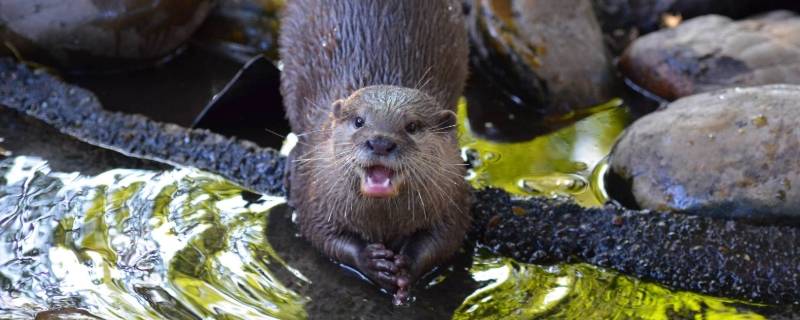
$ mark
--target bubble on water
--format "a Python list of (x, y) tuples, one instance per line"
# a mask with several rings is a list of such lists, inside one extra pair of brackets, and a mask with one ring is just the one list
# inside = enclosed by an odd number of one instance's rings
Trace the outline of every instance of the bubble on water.
[(500, 160), (502, 156), (498, 153), (488, 151), (484, 153), (482, 157), (483, 161), (487, 162), (488, 163), (494, 163)]
[(587, 170), (589, 167), (589, 165), (587, 163), (578, 161), (579, 162), (572, 162), (571, 164), (573, 168), (572, 169), (576, 172)]
[(550, 175), (525, 177), (518, 180), (518, 186), (527, 193), (534, 195), (562, 195), (577, 194), (586, 191), (589, 182), (582, 176), (571, 174), (560, 174), (556, 173)]
[(768, 124), (768, 120), (767, 117), (761, 114), (760, 114), (756, 116), (754, 116), (751, 120), (751, 122), (758, 128), (760, 128), (765, 126)]

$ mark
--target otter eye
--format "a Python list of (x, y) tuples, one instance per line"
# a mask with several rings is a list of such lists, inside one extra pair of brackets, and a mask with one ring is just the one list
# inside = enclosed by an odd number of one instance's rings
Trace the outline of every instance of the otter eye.
[(406, 125), (405, 130), (410, 134), (416, 133), (418, 130), (418, 124), (415, 122), (411, 122)]
[(354, 127), (356, 128), (360, 128), (364, 126), (364, 119), (361, 117), (356, 117), (354, 120)]

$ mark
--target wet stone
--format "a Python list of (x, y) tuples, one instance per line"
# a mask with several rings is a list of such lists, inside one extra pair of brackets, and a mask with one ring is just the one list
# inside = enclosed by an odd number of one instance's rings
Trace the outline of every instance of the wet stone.
[(800, 16), (788, 11), (774, 11), (769, 13), (738, 21), (720, 15), (709, 15), (687, 20), (675, 28), (658, 31), (639, 38), (624, 52), (619, 65), (625, 76), (641, 87), (665, 99), (672, 100), (688, 95), (736, 86), (750, 86), (783, 83), (800, 84)]
[[(609, 159), (613, 178), (628, 184), (634, 205), (649, 209), (682, 211), (700, 215), (747, 219), (780, 223), (795, 223), (800, 220), (800, 148), (800, 106), (800, 86), (788, 85), (772, 85), (760, 87), (729, 89), (691, 96), (676, 101), (666, 107), (642, 118), (625, 131), (613, 149)], [(624, 191), (614, 193), (612, 197), (624, 199)]]
[(109, 66), (130, 68), (130, 62), (143, 62), (152, 63), (174, 52), (184, 44), (205, 19), (216, 1), (212, 0), (185, 1), (127, 0), (64, 1), (60, 0), (1, 0), (0, 5), (0, 44), (0, 54), (12, 52), (35, 62), (58, 65), (77, 71), (95, 70), (107, 72)]
[[(632, 211), (609, 205), (603, 208), (585, 208), (571, 201), (538, 197), (513, 200), (507, 192), (495, 189), (473, 191), (474, 228), (470, 237), (495, 253), (526, 262), (546, 263), (583, 261), (676, 288), (773, 304), (800, 303), (800, 246), (800, 229), (794, 227), (756, 226), (736, 221), (728, 221), (702, 217), (645, 211)], [(0, 104), (28, 115), (80, 140), (110, 147), (128, 154), (186, 166), (195, 166), (200, 153), (220, 160), (200, 169), (217, 173), (252, 190), (278, 195), (282, 190), (283, 158), (274, 151), (205, 131), (166, 125), (143, 117), (105, 111), (89, 91), (63, 83), (55, 78), (0, 59)], [(342, 272), (317, 253), (312, 259), (322, 260), (331, 267), (318, 268), (319, 264), (309, 264), (311, 277), (311, 283), (334, 286), (317, 297), (311, 294), (310, 314), (319, 309), (325, 315), (344, 315), (339, 310), (374, 310), (385, 317), (384, 306), (389, 306), (388, 298), (376, 308), (360, 299), (326, 304), (320, 297), (348, 297), (352, 285), (338, 286), (329, 280)], [(290, 239), (306, 249), (275, 247), (280, 256), (289, 261), (311, 257), (309, 244), (297, 240), (291, 226), (291, 212), (286, 210), (280, 223), (272, 219), (268, 227), (284, 231), (284, 238)], [(430, 290), (432, 296), (461, 301), (463, 292), (442, 282), (442, 291)], [(415, 305), (428, 309), (455, 307), (450, 303), (421, 297)], [(402, 313), (399, 318), (432, 318), (428, 312), (414, 314), (414, 309), (394, 308)], [(240, 226), (253, 226), (266, 220), (258, 218)], [(450, 279), (464, 279), (471, 286), (472, 277), (468, 275), (458, 278), (451, 275)], [(10, 287), (9, 281), (0, 277), (0, 288)], [(50, 98), (47, 109), (40, 108), (42, 99)], [(202, 258), (185, 251), (181, 258)], [(765, 112), (766, 125), (777, 123)], [(787, 307), (788, 318), (800, 313)], [(121, 140), (109, 140), (108, 136), (130, 136)], [(48, 202), (22, 201), (27, 204), (47, 205)], [(3, 143), (18, 152), (11, 139)], [(175, 199), (173, 192), (166, 189), (166, 198)], [(150, 291), (137, 293), (148, 297), (157, 295)], [(191, 264), (204, 264), (200, 261), (186, 261)], [(256, 305), (263, 306), (265, 300), (258, 300)], [(262, 238), (250, 243), (265, 243)], [(0, 129), (0, 136), (10, 137)], [(286, 244), (291, 241), (269, 241)], [(152, 308), (170, 307), (164, 304)], [(35, 153), (47, 158), (51, 155)], [(402, 310), (412, 310), (410, 315)]]
[[(275, 149), (257, 147), (253, 142), (223, 136), (206, 130), (185, 128), (177, 125), (157, 122), (140, 115), (110, 112), (103, 109), (94, 94), (84, 89), (68, 85), (47, 74), (36, 72), (23, 65), (15, 64), (11, 60), (0, 58), (0, 108), (7, 107), (39, 120), (58, 129), (62, 133), (68, 134), (91, 144), (109, 147), (124, 154), (152, 160), (163, 163), (190, 166), (216, 173), (239, 183), (248, 190), (277, 195), (283, 194), (283, 172), (285, 161)], [(215, 161), (223, 158), (227, 161)]]
[(472, 130), (481, 136), (496, 140), (521, 141), (552, 131), (574, 122), (576, 117), (567, 116), (606, 102), (615, 97), (618, 80), (614, 73), (610, 55), (604, 45), (602, 33), (590, 0), (562, 1), (503, 0), (499, 1), (473, 0), (467, 2), (469, 10), (468, 24), (471, 45), (470, 60), (472, 77), (465, 92), (468, 100), (468, 113)]
[(687, 19), (708, 14), (717, 14), (737, 18), (741, 18), (747, 15), (768, 10), (783, 9), (795, 10), (800, 9), (800, 3), (794, 0), (651, 0), (647, 1), (635, 0), (595, 0), (594, 3), (602, 22), (604, 31), (611, 33), (615, 31), (634, 29), (639, 33), (646, 33), (654, 31), (663, 26), (664, 15), (675, 15)]
[(610, 268), (648, 280), (656, 281), (669, 287), (695, 291), (713, 295), (773, 304), (787, 304), (800, 302), (800, 251), (795, 244), (800, 240), (800, 229), (788, 226), (757, 226), (741, 222), (663, 212), (625, 210), (614, 205), (608, 205), (602, 208), (583, 208), (567, 200), (556, 198), (513, 199), (505, 192), (495, 189), (485, 189), (475, 193), (477, 200), (473, 207), (475, 228), (474, 235), (480, 244), (499, 254), (512, 257), (519, 261), (544, 264), (563, 261), (585, 261), (594, 265)]

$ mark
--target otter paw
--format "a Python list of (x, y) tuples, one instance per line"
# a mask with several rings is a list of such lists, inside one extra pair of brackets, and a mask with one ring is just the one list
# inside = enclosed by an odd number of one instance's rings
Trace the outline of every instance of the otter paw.
[(410, 259), (407, 255), (394, 255), (394, 263), (398, 270), (396, 274), (396, 280), (395, 284), (397, 289), (393, 297), (393, 304), (397, 306), (408, 304), (411, 300), (410, 289), (412, 282), (409, 271)]
[(386, 249), (384, 245), (380, 244), (371, 244), (363, 249), (360, 256), (359, 267), (360, 271), (373, 281), (386, 290), (393, 292), (397, 290), (397, 273), (399, 270), (395, 264), (394, 253), (390, 250)]

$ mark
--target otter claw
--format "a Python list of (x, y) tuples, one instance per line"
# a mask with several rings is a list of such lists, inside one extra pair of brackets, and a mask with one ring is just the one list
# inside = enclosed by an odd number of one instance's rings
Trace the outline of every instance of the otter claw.
[(361, 253), (360, 271), (373, 281), (383, 288), (390, 291), (395, 291), (397, 279), (396, 274), (399, 270), (394, 261), (395, 257), (393, 252), (386, 249), (383, 244), (370, 244), (365, 247)]
[(410, 258), (405, 255), (399, 254), (394, 256), (394, 263), (398, 268), (405, 269), (409, 267), (410, 263)]
[(373, 270), (384, 272), (396, 273), (398, 270), (397, 266), (391, 261), (383, 259), (373, 259), (368, 262), (368, 266)]
[(392, 251), (388, 250), (374, 250), (376, 251), (372, 251), (368, 252), (368, 254), (369, 258), (376, 259), (390, 259), (394, 257), (394, 253)]
[(410, 300), (410, 296), (408, 292), (409, 291), (402, 290), (398, 290), (393, 296), (392, 303), (393, 301), (393, 305), (398, 306), (403, 306), (408, 304)]

